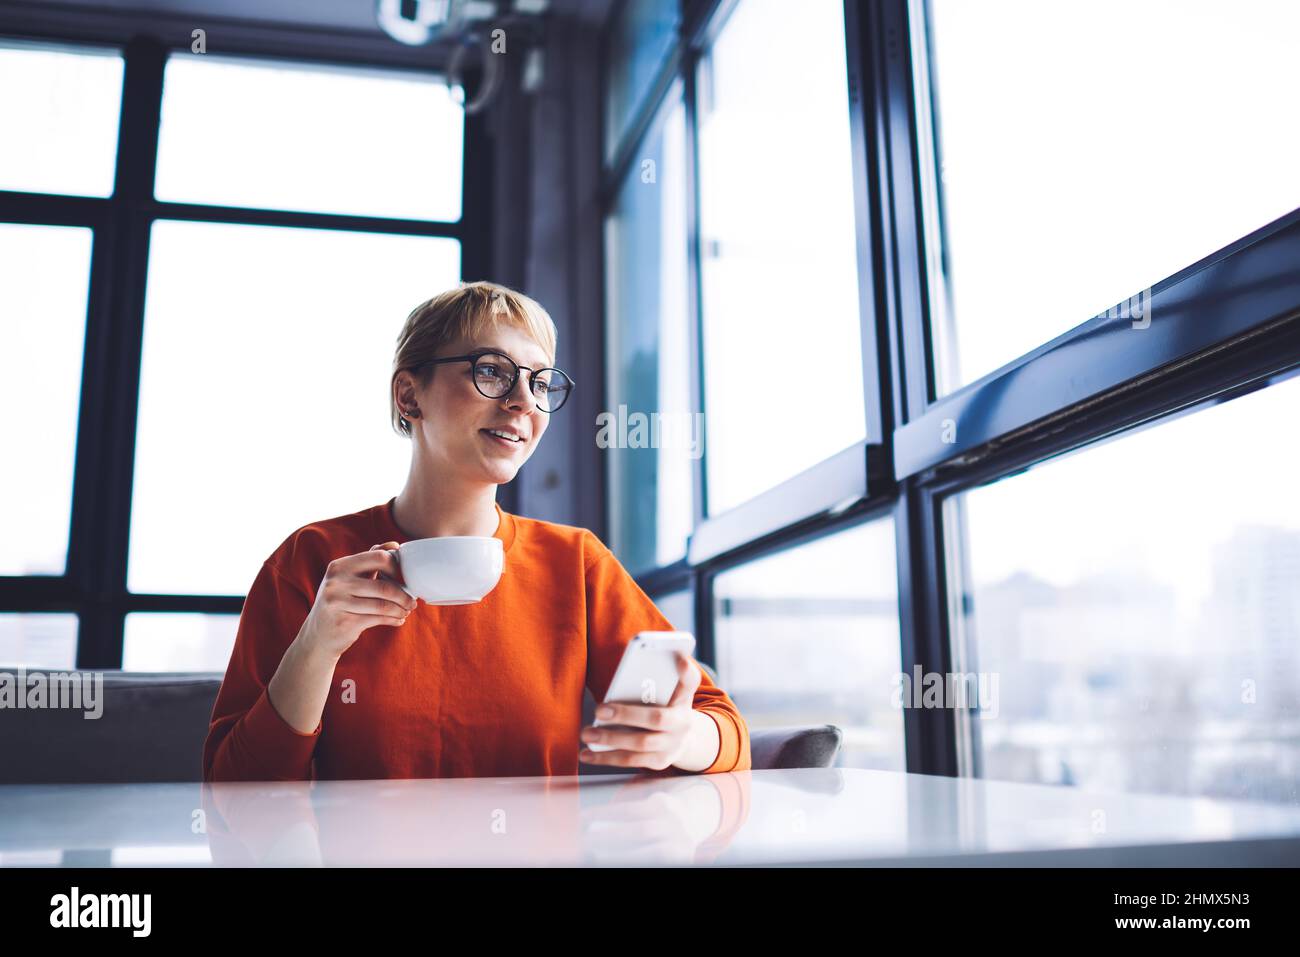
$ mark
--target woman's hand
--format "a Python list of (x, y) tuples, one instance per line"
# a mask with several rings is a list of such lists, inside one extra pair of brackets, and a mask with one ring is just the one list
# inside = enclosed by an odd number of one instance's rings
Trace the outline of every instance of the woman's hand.
[(329, 563), (314, 604), (303, 625), (298, 639), (313, 651), (337, 659), (358, 640), (362, 632), (377, 625), (397, 626), (403, 624), (410, 612), (418, 606), (418, 600), (410, 597), (396, 582), (402, 579), (397, 558), (391, 550), (399, 546), (395, 541), (372, 546), (369, 551), (339, 558)]
[(715, 761), (720, 745), (717, 726), (710, 716), (693, 709), (694, 695), (700, 683), (701, 671), (685, 653), (677, 652), (679, 682), (667, 705), (616, 703), (601, 704), (595, 712), (601, 720), (628, 727), (589, 726), (582, 729), (581, 741), (611, 745), (615, 750), (602, 751), (580, 750), (579, 759), (587, 763), (659, 770), (674, 766), (687, 771), (702, 771)]

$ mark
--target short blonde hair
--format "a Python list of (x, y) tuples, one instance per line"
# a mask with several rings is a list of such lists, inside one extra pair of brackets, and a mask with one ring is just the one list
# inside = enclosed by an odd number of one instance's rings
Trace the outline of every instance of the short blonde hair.
[(410, 370), (422, 388), (427, 386), (437, 366), (424, 364), (436, 357), (437, 351), (448, 343), (463, 339), (477, 339), (502, 324), (512, 325), (531, 337), (542, 347), (551, 366), (556, 362), (557, 330), (548, 313), (533, 299), (507, 287), (486, 281), (463, 282), (456, 288), (442, 292), (414, 308), (408, 316), (398, 337), (389, 388), (390, 415), (393, 427), (401, 435), (410, 437), (411, 426), (399, 413), (393, 387), (399, 371)]

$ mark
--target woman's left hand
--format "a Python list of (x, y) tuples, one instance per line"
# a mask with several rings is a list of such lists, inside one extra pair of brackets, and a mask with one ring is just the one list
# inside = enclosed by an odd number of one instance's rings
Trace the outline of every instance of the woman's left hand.
[(677, 652), (678, 683), (667, 705), (618, 703), (600, 704), (595, 714), (600, 720), (626, 727), (613, 728), (607, 725), (583, 727), (580, 737), (583, 742), (594, 742), (612, 746), (613, 750), (602, 751), (580, 750), (579, 759), (586, 763), (659, 770), (673, 766), (690, 771), (701, 771), (713, 763), (719, 748), (717, 724), (708, 715), (693, 709), (693, 700), (701, 679), (701, 672), (688, 655)]

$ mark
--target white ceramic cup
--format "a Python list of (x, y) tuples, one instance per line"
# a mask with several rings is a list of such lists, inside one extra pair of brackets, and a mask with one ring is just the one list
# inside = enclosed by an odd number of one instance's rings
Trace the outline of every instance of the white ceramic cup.
[(504, 553), (502, 541), (495, 537), (473, 536), (447, 536), (420, 539), (402, 543), (395, 551), (405, 585), (400, 585), (407, 594), (432, 605), (451, 605), (478, 602), (495, 587), (503, 571)]

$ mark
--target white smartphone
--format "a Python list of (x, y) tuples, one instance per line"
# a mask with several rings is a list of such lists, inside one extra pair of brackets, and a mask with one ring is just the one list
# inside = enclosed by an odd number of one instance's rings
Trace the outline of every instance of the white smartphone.
[[(622, 703), (667, 705), (678, 683), (676, 654), (680, 651), (692, 658), (696, 642), (692, 633), (679, 631), (639, 632), (627, 645), (604, 699), (604, 703)], [(593, 751), (615, 750), (611, 745), (583, 742), (584, 746)], [(596, 718), (592, 725), (620, 727), (617, 723)]]

